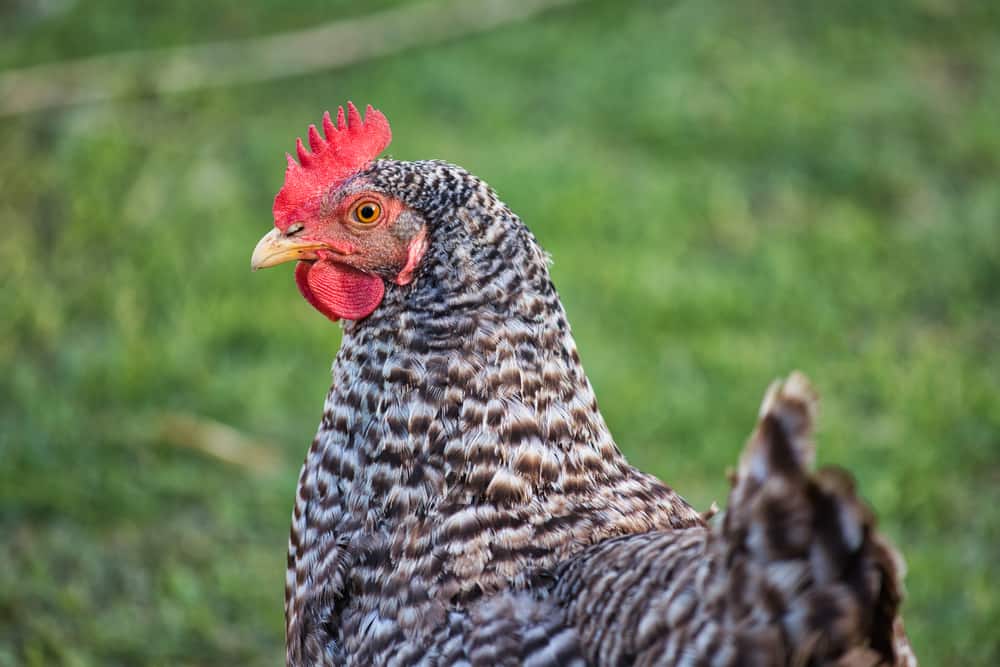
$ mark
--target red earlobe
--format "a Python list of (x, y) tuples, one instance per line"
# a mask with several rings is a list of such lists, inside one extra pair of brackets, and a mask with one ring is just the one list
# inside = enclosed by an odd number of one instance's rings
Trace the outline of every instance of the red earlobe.
[(407, 253), (407, 261), (404, 267), (397, 275), (394, 280), (398, 285), (403, 286), (409, 284), (413, 279), (415, 271), (428, 247), (426, 228), (422, 228), (414, 238), (409, 242)]

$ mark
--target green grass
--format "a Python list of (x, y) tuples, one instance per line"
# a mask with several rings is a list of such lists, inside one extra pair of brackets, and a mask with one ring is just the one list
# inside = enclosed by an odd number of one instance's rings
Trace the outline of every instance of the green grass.
[[(295, 136), (344, 99), (379, 105), (393, 122), (395, 157), (449, 159), (486, 178), (529, 224), (555, 259), (553, 271), (606, 417), (631, 461), (667, 480), (701, 508), (726, 497), (725, 468), (734, 463), (766, 383), (796, 367), (809, 373), (824, 395), (819, 459), (849, 467), (909, 563), (906, 617), (913, 642), (925, 665), (1000, 665), (1000, 587), (1000, 298), (1000, 19), (990, 3), (606, 2), (589, 3), (491, 33), (309, 77), (0, 119), (0, 525), (0, 665), (272, 665), (281, 662), (285, 536), (298, 466), (315, 429), (340, 332), (298, 297), (289, 270), (250, 275), (249, 250), (270, 225), (270, 204)], [(11, 67), (121, 50), (257, 35), (376, 10), (394, 3), (312, 3), (292, 13), (277, 1), (237, 11), (221, 0), (204, 0), (186, 13), (83, 0), (37, 15), (24, 3), (0, 9), (0, 67)], [(270, 442), (281, 465), (260, 476), (165, 442), (157, 422), (168, 411), (215, 419)]]

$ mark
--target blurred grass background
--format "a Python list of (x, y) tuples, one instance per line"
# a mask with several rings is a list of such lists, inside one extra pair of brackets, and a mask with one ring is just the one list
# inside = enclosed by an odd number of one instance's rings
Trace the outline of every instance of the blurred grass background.
[[(340, 332), (298, 297), (289, 270), (250, 275), (247, 257), (269, 226), (271, 200), (282, 180), (285, 151), (323, 111), (350, 99), (382, 108), (394, 125), (393, 155), (406, 159), (445, 158), (484, 177), (529, 224), (555, 259), (553, 271), (606, 417), (631, 461), (671, 483), (700, 508), (726, 497), (725, 469), (734, 463), (768, 381), (797, 367), (809, 373), (824, 395), (819, 458), (849, 467), (909, 563), (907, 627), (924, 665), (1000, 665), (1000, 592), (996, 583), (1000, 536), (1000, 20), (995, 2), (820, 2), (604, 1), (584, 2), (497, 30), (309, 76), (0, 118), (0, 639), (0, 665), (274, 665), (282, 661), (285, 540), (297, 471), (319, 417)], [(111, 0), (17, 0), (0, 4), (0, 69), (120, 51), (255, 36), (378, 11), (397, 2), (124, 3)], [(218, 421), (267, 444), (265, 465), (232, 465), (188, 446), (167, 415)]]

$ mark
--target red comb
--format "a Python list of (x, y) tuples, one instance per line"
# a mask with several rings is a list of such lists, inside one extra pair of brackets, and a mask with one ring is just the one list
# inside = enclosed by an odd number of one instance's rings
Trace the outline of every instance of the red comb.
[(298, 163), (290, 154), (286, 154), (288, 164), (283, 187), (275, 197), (273, 211), (276, 226), (284, 228), (302, 217), (304, 207), (314, 204), (321, 195), (350, 176), (365, 168), (391, 142), (391, 131), (386, 117), (370, 105), (366, 107), (364, 122), (354, 104), (348, 101), (346, 119), (343, 107), (339, 107), (335, 126), (328, 111), (324, 114), (322, 122), (325, 139), (313, 124), (308, 127), (308, 139), (311, 151), (307, 151), (300, 137), (297, 142)]

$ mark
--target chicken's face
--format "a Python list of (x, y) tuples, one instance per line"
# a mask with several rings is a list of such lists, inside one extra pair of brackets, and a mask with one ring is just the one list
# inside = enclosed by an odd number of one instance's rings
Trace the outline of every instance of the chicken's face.
[(297, 259), (296, 280), (299, 290), (311, 304), (330, 319), (361, 319), (372, 313), (383, 300), (386, 280), (402, 286), (409, 283), (426, 249), (427, 232), (422, 218), (398, 199), (378, 189), (363, 173), (390, 140), (388, 124), (380, 113), (368, 107), (364, 123), (354, 106), (348, 103), (348, 124), (341, 109), (335, 127), (328, 114), (323, 117), (325, 141), (313, 125), (309, 130), (310, 153), (298, 141), (298, 164), (289, 156), (285, 184), (276, 197), (274, 207), (275, 226), (256, 246), (250, 263), (255, 270)]
[(372, 189), (361, 179), (328, 194), (325, 202), (319, 202), (314, 211), (300, 216), (285, 226), (277, 226), (261, 239), (254, 251), (251, 262), (255, 270), (294, 260), (298, 261), (295, 273), (296, 282), (301, 293), (313, 306), (332, 320), (345, 319), (356, 320), (366, 317), (378, 307), (384, 295), (386, 280), (401, 285), (409, 284), (426, 248), (426, 230), (420, 217), (397, 199)]

